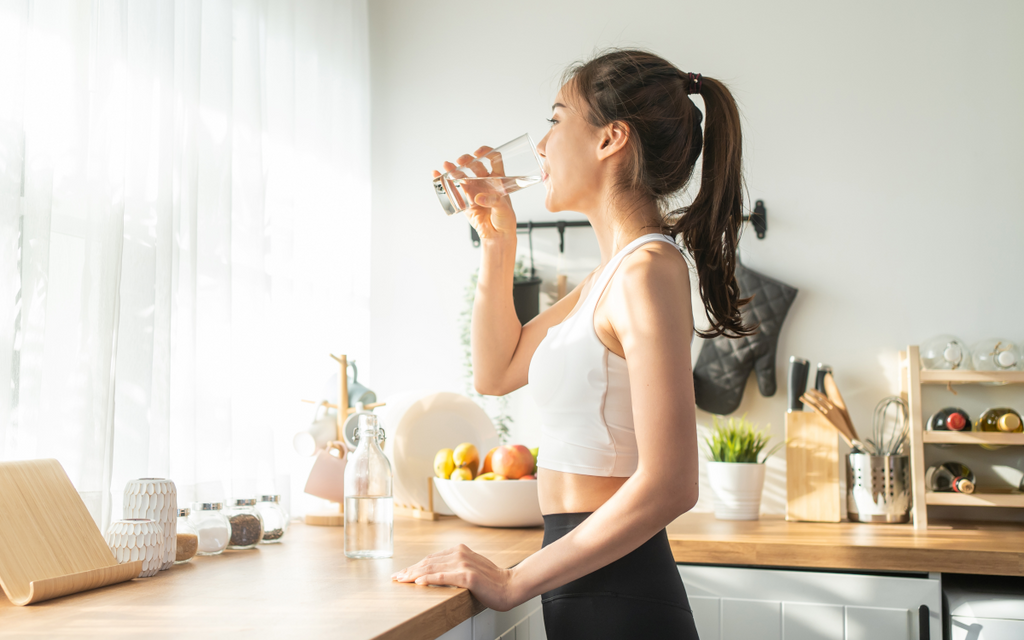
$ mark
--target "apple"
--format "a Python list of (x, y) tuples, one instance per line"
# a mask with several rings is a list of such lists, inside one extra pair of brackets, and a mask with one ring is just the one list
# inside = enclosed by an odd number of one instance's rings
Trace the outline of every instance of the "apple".
[(450, 479), (453, 480), (460, 481), (473, 480), (473, 476), (471, 470), (465, 467), (459, 467), (451, 472)]
[(482, 467), (479, 473), (488, 473), (493, 471), (492, 464), (492, 457), (494, 453), (499, 447), (493, 447), (486, 455), (484, 459)]
[(532, 474), (535, 464), (534, 457), (528, 448), (522, 445), (501, 445), (493, 454), (491, 462), (494, 472), (509, 479), (517, 479), (524, 475)]
[(493, 472), (488, 472), (480, 475), (475, 478), (476, 481), (496, 481), (505, 480), (506, 478)]
[(525, 475), (520, 477), (519, 480), (536, 480), (536, 476), (535, 476), (531, 474), (529, 475)]

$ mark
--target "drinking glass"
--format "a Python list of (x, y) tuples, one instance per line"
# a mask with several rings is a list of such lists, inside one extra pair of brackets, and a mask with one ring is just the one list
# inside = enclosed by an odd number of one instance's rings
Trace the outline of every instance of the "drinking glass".
[(434, 179), (434, 187), (445, 213), (449, 216), (466, 210), (474, 204), (476, 195), (482, 193), (506, 196), (522, 189), (542, 182), (545, 176), (542, 162), (536, 150), (536, 146), (528, 134), (524, 134), (494, 149), (487, 154)]

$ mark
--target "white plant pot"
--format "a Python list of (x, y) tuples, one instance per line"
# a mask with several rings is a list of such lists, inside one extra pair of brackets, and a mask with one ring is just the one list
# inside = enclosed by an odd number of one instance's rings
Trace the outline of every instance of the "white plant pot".
[(150, 577), (159, 572), (162, 564), (164, 535), (160, 524), (148, 519), (126, 519), (113, 522), (104, 538), (119, 564), (138, 560), (142, 560), (142, 569), (138, 577)]
[(162, 532), (161, 539), (162, 550), (160, 570), (166, 570), (174, 564), (177, 538), (176, 534), (177, 512), (176, 488), (172, 480), (153, 478), (144, 478), (129, 481), (125, 488), (123, 508), (123, 519), (151, 519), (160, 526)]
[(758, 520), (766, 469), (764, 463), (738, 463), (709, 461), (707, 467), (708, 477), (715, 499), (715, 515), (717, 519), (728, 520)]

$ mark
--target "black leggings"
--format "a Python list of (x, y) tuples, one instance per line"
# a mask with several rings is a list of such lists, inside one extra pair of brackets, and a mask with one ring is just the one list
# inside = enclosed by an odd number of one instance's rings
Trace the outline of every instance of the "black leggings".
[[(666, 531), (662, 530), (634, 551), (602, 568), (542, 595), (543, 611), (546, 632), (548, 640), (593, 639), (646, 639), (699, 640), (683, 584), (670, 549)], [(543, 547), (564, 536), (588, 517), (590, 513), (545, 514)]]

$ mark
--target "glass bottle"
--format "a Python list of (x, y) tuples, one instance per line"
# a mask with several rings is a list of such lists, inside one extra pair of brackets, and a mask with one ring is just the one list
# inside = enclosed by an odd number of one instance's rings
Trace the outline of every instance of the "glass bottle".
[(1022, 426), (1022, 418), (1018, 412), (1010, 408), (1000, 407), (1002, 408), (992, 408), (985, 411), (978, 420), (975, 426), (976, 430), (990, 432), (1020, 432), (1024, 431), (1024, 426)]
[(357, 431), (357, 447), (350, 455), (344, 477), (344, 551), (346, 556), (352, 558), (387, 558), (393, 555), (393, 510), (392, 473), (390, 464), (380, 447), (385, 435), (375, 414), (365, 414), (360, 416)]
[(280, 504), (281, 495), (262, 495), (256, 505), (256, 509), (262, 517), (264, 530), (261, 544), (270, 544), (279, 543), (288, 529), (289, 521), (288, 514)]
[(220, 554), (226, 549), (230, 539), (231, 527), (229, 522), (223, 511), (223, 503), (195, 503), (192, 508), (189, 520), (198, 535), (198, 549), (197, 554), (207, 556)]
[(948, 407), (937, 412), (930, 417), (927, 424), (927, 429), (933, 431), (971, 431), (972, 427), (972, 423), (970, 417), (964, 410), (954, 407)]
[(174, 564), (180, 564), (190, 561), (196, 554), (198, 550), (198, 535), (195, 529), (189, 521), (190, 512), (190, 508), (181, 508), (177, 510), (176, 533), (176, 554)]
[(969, 351), (962, 341), (950, 335), (940, 335), (924, 341), (920, 347), (920, 354), (921, 364), (924, 369), (945, 370), (971, 369), (971, 360)]
[(975, 489), (975, 477), (971, 469), (962, 463), (950, 461), (930, 468), (927, 473), (929, 485), (932, 491), (941, 492), (954, 492), (968, 494), (973, 493)]
[(231, 529), (230, 539), (227, 548), (237, 550), (254, 548), (261, 540), (263, 533), (263, 521), (261, 516), (255, 509), (256, 499), (236, 499), (233, 506), (226, 513)]
[(1014, 371), (1024, 369), (1024, 358), (1022, 358), (1021, 349), (1011, 341), (996, 339), (988, 339), (975, 344), (971, 350), (974, 369), (981, 371)]

